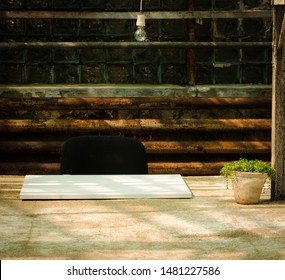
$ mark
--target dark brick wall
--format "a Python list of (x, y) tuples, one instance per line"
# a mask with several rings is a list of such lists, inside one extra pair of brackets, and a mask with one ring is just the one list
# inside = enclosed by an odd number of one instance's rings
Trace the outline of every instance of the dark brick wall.
[[(231, 49), (199, 50), (196, 52), (197, 58), (197, 69), (198, 83), (205, 84), (247, 83), (260, 84), (271, 84), (272, 69), (271, 62), (272, 50), (269, 48), (259, 48), (257, 49)], [(252, 19), (222, 19), (204, 20), (201, 25), (197, 24), (196, 40), (205, 41), (225, 41), (248, 42), (254, 41), (269, 42), (272, 40), (271, 31), (271, 19), (256, 18)], [(221, 10), (241, 10), (268, 9), (269, 5), (267, 0), (209, 0), (197, 1), (196, 8), (198, 10), (216, 11)]]
[[(143, 50), (107, 49), (95, 49), (37, 50), (6, 50), (0, 51), (0, 84), (12, 83), (19, 84), (39, 83), (56, 84), (99, 83), (144, 84), (187, 84), (186, 51), (182, 49), (147, 49)], [(0, 19), (0, 40), (4, 42), (25, 41), (133, 41), (133, 34), (135, 30), (135, 20), (81, 20), (73, 19)], [(196, 60), (197, 84), (216, 84), (241, 83), (267, 84), (271, 83), (271, 49), (267, 48), (237, 50), (233, 49), (214, 50), (210, 49), (196, 50)], [(256, 19), (226, 19), (204, 20), (195, 24), (196, 30), (196, 41), (271, 41), (271, 20), (260, 18)], [(9, 0), (0, 0), (0, 10), (18, 10), (101, 11), (138, 11), (140, 0)], [(147, 20), (147, 33), (150, 41), (187, 41), (187, 22), (183, 20)], [(196, 2), (196, 10), (238, 10), (262, 8), (267, 8), (267, 0), (205, 0)], [(144, 0), (144, 10), (154, 11), (187, 10), (187, 0)]]

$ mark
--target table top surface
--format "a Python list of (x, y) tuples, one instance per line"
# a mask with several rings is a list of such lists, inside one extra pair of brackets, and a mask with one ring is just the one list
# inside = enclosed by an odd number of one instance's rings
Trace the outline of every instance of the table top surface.
[(227, 188), (224, 181), (221, 177), (210, 176), (202, 177), (196, 176), (182, 177), (193, 193), (193, 199), (151, 199), (81, 200), (20, 200), (20, 193), (24, 180), (24, 176), (0, 176), (0, 259), (66, 259), (71, 260), (126, 259), (155, 260), (177, 259), (181, 260), (206, 259), (285, 259), (285, 201), (270, 202), (270, 188), (265, 188), (260, 203), (255, 205), (240, 205), (235, 203), (231, 187)]

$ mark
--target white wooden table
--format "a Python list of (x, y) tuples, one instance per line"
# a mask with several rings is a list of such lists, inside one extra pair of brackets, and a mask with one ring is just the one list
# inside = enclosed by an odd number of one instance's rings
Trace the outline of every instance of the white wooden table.
[(149, 174), (147, 175), (26, 175), (20, 194), (20, 198), (23, 200), (28, 200), (33, 199), (37, 200), (52, 199), (101, 199), (144, 198), (192, 198), (192, 194), (183, 179), (181, 175), (175, 174), (164, 174), (160, 175), (156, 174)]

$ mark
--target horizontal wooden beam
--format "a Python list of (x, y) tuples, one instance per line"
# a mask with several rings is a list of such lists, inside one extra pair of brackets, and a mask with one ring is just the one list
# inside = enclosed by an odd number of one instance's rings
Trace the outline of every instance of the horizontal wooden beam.
[[(267, 154), (271, 152), (271, 141), (142, 141), (143, 144), (148, 154), (236, 154), (240, 153), (243, 154), (247, 153), (254, 154)], [(60, 154), (61, 147), (64, 141), (52, 141), (48, 140), (38, 141), (32, 141), (6, 140), (0, 142), (0, 154), (4, 155), (35, 154), (40, 154), (44, 155), (51, 154)]]
[(125, 109), (130, 110), (134, 109), (138, 110), (151, 109), (210, 109), (208, 108), (216, 109), (245, 108), (271, 108), (271, 97), (191, 97), (124, 97), (120, 98), (112, 97), (77, 98), (76, 98), (10, 98), (0, 97), (0, 111), (30, 110), (105, 110), (118, 109), (123, 110)]
[(48, 120), (26, 120), (2, 119), (0, 122), (0, 133), (32, 133), (30, 132), (45, 133), (78, 132), (100, 132), (125, 131), (166, 130), (193, 131), (213, 131), (262, 130), (271, 130), (271, 119), (194, 119), (172, 120), (150, 119), (109, 120), (60, 120), (56, 119)]
[(21, 162), (16, 160), (13, 162), (5, 162), (1, 161), (0, 164), (0, 174), (11, 175), (20, 175), (35, 174), (33, 175), (44, 174), (48, 175), (51, 174), (60, 174), (60, 164), (58, 163), (44, 162), (36, 162), (28, 161)]
[[(17, 18), (28, 19), (135, 19), (140, 12), (94, 12), (84, 11), (80, 12), (66, 11), (0, 11), (0, 18), (9, 19)], [(226, 11), (166, 11), (157, 11), (149, 12), (145, 11), (144, 14), (147, 19), (161, 20), (166, 19), (199, 19), (240, 18), (271, 18), (272, 14), (270, 9), (264, 10)]]
[(72, 97), (77, 98), (105, 98), (103, 97), (112, 98), (133, 98), (142, 97), (146, 98), (157, 97), (161, 97), (165, 98), (172, 97), (196, 97), (194, 98), (201, 97), (203, 98), (208, 97), (227, 97), (231, 98), (236, 97), (256, 98), (256, 100), (263, 97), (272, 97), (272, 86), (268, 84), (210, 84), (190, 86), (167, 84), (17, 84), (2, 84), (0, 87), (0, 100), (5, 97), (6, 98), (68, 98)]
[(271, 141), (147, 141), (143, 143), (148, 154), (154, 154), (231, 154), (248, 153), (255, 154), (266, 153), (270, 153), (271, 149)]
[(7, 50), (20, 49), (43, 49), (52, 48), (56, 49), (65, 48), (104, 48), (108, 49), (121, 48), (135, 49), (158, 48), (183, 48), (187, 49), (206, 48), (272, 48), (272, 42), (0, 42), (0, 50), (7, 49)]
[(24, 154), (34, 154), (32, 155), (39, 154), (45, 155), (50, 154), (60, 154), (62, 143), (63, 145), (64, 141), (48, 140), (37, 141), (33, 140), (29, 141), (25, 140), (19, 141), (21, 140), (3, 140), (5, 141), (0, 141), (0, 154), (5, 155), (9, 154), (10, 155), (17, 154), (15, 155)]
[[(188, 162), (149, 162), (148, 164), (149, 174), (170, 174), (193, 175), (220, 175), (220, 170), (227, 161), (208, 162), (190, 161)], [(40, 162), (0, 162), (0, 173), (3, 174), (9, 175), (44, 174), (46, 175), (51, 174), (60, 174), (60, 163)]]
[(196, 162), (191, 161), (187, 162), (150, 162), (148, 165), (149, 169), (149, 173), (163, 174), (164, 173), (170, 174), (193, 175), (218, 175), (220, 174), (220, 170), (226, 162), (218, 161), (220, 162)]
[[(218, 175), (221, 168), (225, 162), (192, 162), (149, 162), (148, 165), (149, 173), (154, 174), (170, 174), (193, 175)], [(0, 173), (8, 175), (19, 175), (34, 174), (32, 175), (43, 174), (47, 175), (50, 174), (60, 174), (60, 163), (42, 162), (29, 162), (0, 162)]]
[[(219, 175), (220, 170), (225, 162), (155, 162), (151, 162), (148, 164), (149, 174), (170, 174), (193, 175)], [(53, 163), (45, 162), (47, 163), (39, 162), (19, 162), (7, 163), (0, 162), (0, 173), (3, 174), (10, 175), (43, 174), (47, 175), (50, 174), (60, 174), (60, 163)]]

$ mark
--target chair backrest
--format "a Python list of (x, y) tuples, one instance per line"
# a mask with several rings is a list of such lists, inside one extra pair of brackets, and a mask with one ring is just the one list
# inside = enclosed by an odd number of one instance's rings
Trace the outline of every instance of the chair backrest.
[(104, 174), (147, 174), (148, 170), (147, 159), (145, 149), (142, 143), (138, 140), (133, 138), (116, 136), (77, 136), (69, 139), (63, 144), (61, 154), (61, 174), (85, 175)]

